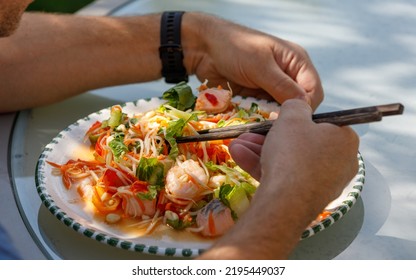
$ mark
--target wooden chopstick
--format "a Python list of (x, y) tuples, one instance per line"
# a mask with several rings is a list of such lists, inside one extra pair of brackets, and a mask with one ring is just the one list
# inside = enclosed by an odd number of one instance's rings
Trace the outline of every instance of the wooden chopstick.
[[(397, 103), (390, 104), (366, 107), (337, 111), (325, 113), (315, 114), (312, 116), (312, 120), (316, 123), (331, 123), (335, 125), (341, 126), (359, 124), (380, 121), (383, 116), (399, 115), (403, 113), (404, 107), (401, 103)], [(244, 133), (251, 132), (266, 135), (270, 128), (272, 127), (274, 120), (268, 120), (260, 122), (210, 129), (200, 130), (197, 135), (177, 137), (175, 142), (181, 143), (205, 141), (225, 139), (235, 138)]]

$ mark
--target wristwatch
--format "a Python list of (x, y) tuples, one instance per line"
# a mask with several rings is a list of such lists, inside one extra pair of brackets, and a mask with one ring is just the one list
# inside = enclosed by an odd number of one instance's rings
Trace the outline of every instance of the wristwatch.
[(167, 83), (178, 83), (183, 81), (188, 82), (188, 77), (186, 69), (183, 64), (183, 50), (181, 44), (181, 20), (184, 13), (183, 11), (167, 11), (162, 13), (161, 21), (159, 54), (162, 62), (162, 75)]

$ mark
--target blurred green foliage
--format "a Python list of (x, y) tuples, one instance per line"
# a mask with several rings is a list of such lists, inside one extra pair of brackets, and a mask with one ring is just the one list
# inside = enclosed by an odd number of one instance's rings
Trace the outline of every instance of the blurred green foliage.
[(46, 12), (67, 13), (73, 13), (94, 1), (95, 0), (36, 0), (30, 4), (27, 10), (30, 11), (42, 11)]

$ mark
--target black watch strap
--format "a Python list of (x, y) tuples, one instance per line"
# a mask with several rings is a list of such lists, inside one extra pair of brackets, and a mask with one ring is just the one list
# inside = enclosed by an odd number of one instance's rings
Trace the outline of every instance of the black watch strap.
[(161, 22), (159, 55), (162, 62), (162, 75), (167, 83), (178, 83), (184, 81), (188, 82), (188, 77), (186, 69), (183, 64), (183, 52), (181, 44), (181, 24), (182, 16), (184, 12), (180, 11), (167, 11), (162, 14)]

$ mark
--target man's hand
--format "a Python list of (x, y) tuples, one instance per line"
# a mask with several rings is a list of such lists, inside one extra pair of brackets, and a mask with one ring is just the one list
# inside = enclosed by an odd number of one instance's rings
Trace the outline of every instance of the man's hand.
[[(281, 103), (289, 99), (296, 98), (306, 100), (314, 110), (323, 100), (323, 90), (319, 76), (313, 64), (306, 51), (298, 45), (218, 18), (203, 14), (192, 13), (184, 15), (184, 28), (183, 32), (184, 40), (185, 60), (188, 70), (202, 81), (208, 79), (210, 85), (215, 86), (219, 84), (226, 88), (228, 81), (234, 94), (264, 98), (272, 98)], [(196, 38), (200, 38), (201, 47), (197, 48), (199, 52), (186, 52), (187, 48), (186, 42)], [(186, 28), (186, 25), (199, 26), (199, 32), (197, 36)]]

